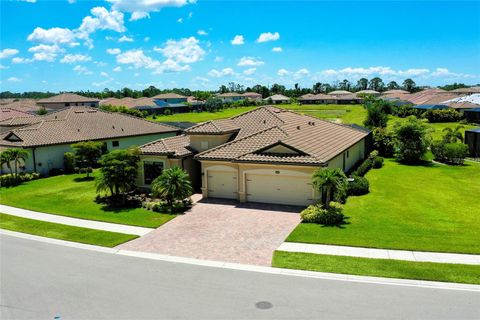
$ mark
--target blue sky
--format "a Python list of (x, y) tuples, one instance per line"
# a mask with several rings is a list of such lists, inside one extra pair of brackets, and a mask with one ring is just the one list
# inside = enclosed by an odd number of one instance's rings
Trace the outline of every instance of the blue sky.
[(456, 81), (471, 84), (480, 83), (480, 2), (414, 1), (308, 1), (304, 2), (275, 1), (129, 0), (87, 1), (69, 0), (45, 1), (41, 0), (15, 1), (1, 0), (1, 43), (0, 54), (1, 90), (18, 91), (44, 90), (57, 91), (118, 89), (127, 86), (138, 90), (153, 84), (159, 88), (188, 87), (194, 89), (215, 89), (231, 81), (247, 85), (280, 83), (290, 86), (297, 82), (304, 87), (309, 87), (315, 82), (330, 82), (346, 79), (355, 81), (362, 77), (379, 76), (386, 81), (394, 80), (400, 82), (409, 77), (422, 85), (439, 85)]

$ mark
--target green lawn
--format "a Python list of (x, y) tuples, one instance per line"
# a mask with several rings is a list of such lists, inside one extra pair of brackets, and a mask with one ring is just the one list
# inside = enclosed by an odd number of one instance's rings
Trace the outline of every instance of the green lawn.
[(238, 108), (231, 108), (227, 109), (217, 112), (199, 112), (181, 113), (170, 115), (157, 115), (155, 120), (151, 116), (146, 119), (162, 122), (193, 122), (197, 123), (204, 122), (210, 120), (214, 120), (228, 118), (246, 112), (257, 107), (240, 107)]
[(279, 105), (279, 107), (301, 113), (309, 115), (314, 116), (321, 119), (334, 121), (340, 119), (342, 123), (363, 125), (363, 121), (366, 115), (366, 112), (362, 105), (341, 105), (331, 104), (311, 105), (289, 104)]
[(18, 217), (2, 213), (0, 213), (0, 229), (4, 229), (19, 232), (31, 234), (39, 236), (57, 239), (76, 242), (107, 247), (114, 247), (120, 244), (137, 238), (139, 236), (112, 232), (104, 231), (66, 225)]
[[(84, 181), (84, 175), (76, 174), (71, 175), (64, 175), (46, 178), (27, 182), (21, 185), (10, 188), (0, 188), (0, 203), (2, 204), (43, 212), (85, 219), (130, 225), (146, 227), (157, 227), (165, 223), (175, 217), (174, 215), (163, 214), (150, 211), (141, 208), (119, 209), (114, 210), (93, 202), (96, 196), (95, 187), (95, 182), (92, 180)], [(96, 171), (93, 176), (97, 175)]]
[(386, 160), (385, 165), (382, 169), (373, 169), (366, 176), (370, 182), (370, 193), (363, 196), (349, 197), (344, 209), (348, 223), (341, 227), (325, 227), (315, 224), (300, 224), (288, 237), (286, 241), (368, 247), (446, 252), (471, 253), (480, 254), (480, 164), (471, 162), (459, 167), (433, 164), (429, 166), (410, 166), (398, 164), (393, 160)]
[(336, 273), (394, 278), (423, 280), (449, 282), (453, 282), (475, 284), (480, 284), (480, 266), (476, 265), (467, 265), (436, 263), (418, 262), (396, 260), (376, 259), (326, 255), (321, 255), (305, 253), (296, 253), (280, 251), (276, 251), (273, 256), (272, 265), (274, 267)]

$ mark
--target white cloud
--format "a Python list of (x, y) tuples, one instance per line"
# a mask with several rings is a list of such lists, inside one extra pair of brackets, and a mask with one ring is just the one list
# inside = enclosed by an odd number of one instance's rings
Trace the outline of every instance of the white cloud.
[(268, 32), (264, 33), (261, 33), (256, 41), (259, 43), (267, 42), (271, 41), (275, 41), (279, 39), (280, 38), (280, 34), (277, 32), (274, 33)]
[(125, 35), (124, 35), (118, 39), (118, 42), (133, 42), (134, 40), (134, 39)]
[(116, 56), (117, 63), (122, 64), (127, 64), (131, 65), (135, 68), (143, 68), (152, 69), (160, 67), (160, 62), (149, 57), (144, 54), (143, 50), (139, 49), (134, 49), (122, 53)]
[(287, 70), (282, 68), (283, 69), (279, 69), (277, 72), (278, 75), (283, 77), (284, 76), (288, 75), (289, 74), (291, 73)]
[(146, 42), (148, 42), (150, 39), (150, 37), (146, 36), (148, 37), (144, 37), (143, 41)]
[(83, 75), (91, 75), (92, 73), (89, 69), (84, 66), (78, 65), (76, 65), (72, 70), (77, 72), (78, 74)]
[(19, 53), (19, 50), (10, 48), (7, 48), (0, 51), (0, 59), (2, 59), (10, 57), (15, 55)]
[(250, 68), (245, 70), (242, 72), (246, 75), (252, 75), (254, 72), (255, 74), (256, 68)]
[(183, 18), (179, 18), (178, 20), (177, 18), (177, 23), (183, 23)]
[(16, 77), (11, 77), (7, 79), (7, 81), (12, 82), (21, 82), (21, 79)]
[(36, 3), (37, 0), (18, 0), (16, 1), (31, 3)]
[(12, 63), (14, 64), (18, 64), (30, 62), (32, 62), (22, 57), (16, 57), (12, 58)]
[(56, 57), (58, 52), (63, 52), (63, 48), (62, 50), (58, 45), (49, 45), (42, 44), (35, 46), (28, 49), (29, 52), (33, 52), (33, 58), (28, 60), (33, 61), (45, 61), (50, 62), (54, 61)]
[(92, 82), (92, 85), (96, 87), (105, 87), (114, 79), (110, 78), (103, 81), (97, 82)]
[(67, 54), (59, 61), (62, 63), (66, 63), (70, 64), (75, 63), (89, 61), (92, 59), (91, 57), (87, 55), (77, 54)]
[(213, 69), (208, 72), (208, 75), (211, 77), (215, 77), (232, 76), (236, 74), (232, 68), (225, 68), (221, 70), (219, 70)]
[(243, 35), (237, 35), (231, 40), (231, 44), (234, 45), (243, 45), (244, 43), (244, 39)]
[(206, 36), (209, 34), (204, 30), (199, 30), (198, 29), (197, 34), (202, 36)]
[(100, 74), (100, 76), (104, 77), (108, 77), (109, 76), (108, 73), (102, 71)]
[(300, 69), (294, 73), (293, 77), (295, 78), (293, 79), (299, 79), (309, 75), (310, 73), (311, 72), (307, 69), (305, 68), (301, 68), (303, 69)]
[(280, 47), (274, 47), (273, 49), (272, 47), (272, 52), (281, 52), (284, 50)]
[(148, 17), (150, 17), (149, 12), (156, 12), (160, 11), (163, 7), (181, 7), (188, 4), (192, 4), (196, 2), (196, 0), (138, 0), (134, 1), (130, 0), (106, 0), (112, 4), (112, 8), (119, 11), (123, 12), (127, 12), (131, 13), (131, 21), (142, 19)]
[(117, 48), (110, 48), (106, 50), (107, 53), (113, 55), (117, 55), (121, 53), (121, 49)]
[(205, 51), (201, 48), (199, 44), (199, 40), (192, 36), (188, 38), (183, 38), (179, 40), (168, 40), (163, 48), (159, 48), (155, 47), (153, 51), (161, 52), (167, 59), (171, 59), (179, 63), (193, 63), (197, 62), (201, 60), (205, 54)]
[(81, 24), (77, 29), (73, 29), (54, 27), (49, 29), (45, 29), (40, 27), (35, 28), (33, 32), (27, 37), (27, 40), (47, 44), (58, 44), (68, 45), (72, 47), (79, 44), (77, 40), (81, 40), (85, 41), (85, 44), (91, 48), (93, 47), (92, 41), (89, 35), (98, 30), (112, 30), (118, 32), (123, 32), (126, 30), (124, 26), (124, 18), (123, 13), (114, 10), (110, 11), (103, 7), (95, 7), (90, 10), (91, 16), (84, 17)]
[(68, 0), (67, 1), (69, 4), (73, 4), (77, 1), (75, 0)]
[(7, 66), (3, 66), (5, 65), (0, 64), (0, 70), (4, 70), (10, 68)]
[(116, 67), (112, 70), (115, 72), (121, 72), (122, 70), (123, 69), (119, 66)]
[(256, 59), (257, 58), (245, 56), (240, 59), (237, 65), (240, 66), (259, 66), (264, 64), (264, 61)]
[(214, 62), (221, 62), (225, 59), (224, 58), (220, 56), (216, 56), (214, 59)]

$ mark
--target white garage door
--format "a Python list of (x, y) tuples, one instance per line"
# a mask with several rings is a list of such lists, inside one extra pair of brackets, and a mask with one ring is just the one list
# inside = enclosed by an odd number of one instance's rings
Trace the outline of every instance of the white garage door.
[(207, 179), (208, 197), (217, 198), (237, 199), (237, 190), (238, 192), (237, 183), (237, 179), (236, 172), (220, 171), (207, 171), (208, 177)]
[(246, 181), (247, 201), (252, 202), (257, 202), (292, 205), (307, 205), (313, 203), (312, 194), (312, 186), (309, 177), (302, 177), (283, 175), (273, 175), (251, 174), (246, 174)]

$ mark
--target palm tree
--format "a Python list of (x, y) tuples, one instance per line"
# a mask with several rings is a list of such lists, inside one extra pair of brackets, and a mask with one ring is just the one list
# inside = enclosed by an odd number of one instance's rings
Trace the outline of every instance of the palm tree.
[(326, 169), (320, 168), (313, 173), (312, 180), (313, 185), (321, 192), (324, 191), (325, 193), (325, 205), (328, 209), (331, 199), (337, 195), (340, 191), (344, 191), (347, 185), (347, 178), (341, 169), (337, 168), (333, 169)]
[(7, 149), (0, 153), (0, 166), (6, 165), (9, 170), (11, 175), (13, 175), (13, 171), (12, 168), (11, 163), (13, 160), (11, 149)]
[(464, 139), (460, 129), (464, 128), (464, 126), (459, 125), (454, 129), (452, 130), (451, 128), (447, 127), (442, 130), (443, 132), (447, 132), (446, 133), (443, 138), (446, 143), (454, 143), (458, 140), (463, 143)]
[(18, 166), (22, 160), (23, 164), (29, 156), (29, 154), (27, 150), (16, 148), (12, 148), (11, 150), (12, 158), (13, 162), (14, 160), (15, 170), (15, 175), (18, 176)]
[(175, 167), (164, 170), (163, 173), (152, 182), (152, 191), (154, 195), (166, 200), (169, 207), (172, 207), (175, 200), (182, 200), (190, 196), (191, 196), (193, 190), (189, 176), (187, 172), (182, 169), (178, 167)]

